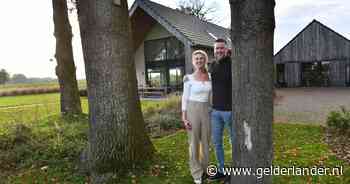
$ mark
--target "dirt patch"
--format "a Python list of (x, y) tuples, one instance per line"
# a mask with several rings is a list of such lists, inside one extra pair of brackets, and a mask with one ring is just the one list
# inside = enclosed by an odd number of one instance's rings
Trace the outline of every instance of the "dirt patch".
[(337, 158), (345, 161), (350, 164), (350, 132), (344, 133), (345, 132), (340, 132), (336, 130), (331, 129), (327, 129), (326, 132), (326, 136), (325, 140), (328, 144), (330, 147), (332, 151), (336, 156)]

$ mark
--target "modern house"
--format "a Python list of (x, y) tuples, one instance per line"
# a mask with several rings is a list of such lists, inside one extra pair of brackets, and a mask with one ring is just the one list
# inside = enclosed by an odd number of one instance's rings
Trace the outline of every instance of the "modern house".
[(214, 24), (200, 20), (196, 17), (172, 8), (167, 7), (148, 0), (136, 0), (129, 11), (129, 15), (131, 23), (132, 33), (134, 44), (136, 73), (137, 71), (138, 86), (166, 87), (175, 90), (181, 88), (183, 75), (192, 72), (192, 68), (191, 55), (194, 50), (198, 49), (202, 49), (206, 51), (211, 59), (213, 58), (213, 45), (216, 38), (224, 38), (230, 43), (230, 36), (229, 29), (224, 28)]
[(313, 20), (287, 44), (279, 51), (274, 55), (274, 62), (276, 65), (276, 83), (280, 86), (290, 87), (311, 86), (350, 86), (350, 41), (343, 36), (316, 20)]

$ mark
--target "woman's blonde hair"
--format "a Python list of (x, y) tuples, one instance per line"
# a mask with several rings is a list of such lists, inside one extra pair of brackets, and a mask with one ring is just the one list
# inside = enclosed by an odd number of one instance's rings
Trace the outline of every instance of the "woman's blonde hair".
[(209, 62), (209, 60), (208, 56), (206, 52), (202, 50), (195, 50), (192, 54), (192, 61), (194, 57), (196, 54), (202, 54), (205, 58), (207, 64)]

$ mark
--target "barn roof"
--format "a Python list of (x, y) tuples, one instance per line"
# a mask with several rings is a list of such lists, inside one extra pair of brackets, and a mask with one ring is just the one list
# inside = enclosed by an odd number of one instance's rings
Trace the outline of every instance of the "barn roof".
[(350, 40), (328, 27), (316, 20), (314, 20), (310, 23), (280, 50), (275, 54), (274, 59), (274, 63), (306, 62), (332, 61), (349, 60), (350, 58)]
[(187, 14), (175, 9), (170, 8), (148, 0), (135, 0), (135, 1), (131, 8), (130, 7), (129, 15), (131, 18), (135, 16), (135, 13), (138, 8), (141, 8), (144, 12), (150, 16), (160, 24), (171, 33), (177, 37), (180, 41), (185, 42), (193, 46), (199, 45), (202, 46), (212, 47), (215, 40), (215, 38), (223, 38), (227, 40), (230, 46), (230, 30), (212, 23), (200, 20), (200, 19), (192, 15)]

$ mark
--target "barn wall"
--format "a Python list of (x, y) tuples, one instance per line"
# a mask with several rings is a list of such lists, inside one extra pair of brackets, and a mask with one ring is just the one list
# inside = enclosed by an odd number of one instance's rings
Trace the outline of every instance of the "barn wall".
[(295, 38), (290, 42), (279, 52), (275, 55), (274, 60), (275, 63), (302, 62), (333, 61), (337, 62), (340, 60), (345, 60), (350, 57), (350, 41), (345, 38), (327, 27), (315, 21), (309, 25)]
[(330, 76), (329, 74), (330, 84), (332, 86), (346, 86), (347, 64), (347, 62), (345, 61), (335, 61), (337, 62), (332, 62), (330, 65)]
[(286, 64), (285, 65), (285, 78), (287, 85), (287, 87), (297, 87), (301, 86), (301, 64), (299, 63), (288, 63)]
[[(300, 64), (310, 62), (321, 62), (326, 61), (330, 62), (330, 86), (345, 86), (350, 83), (349, 74), (347, 67), (349, 65), (350, 53), (350, 41), (346, 38), (319, 22), (315, 20), (307, 26), (294, 38), (274, 56), (274, 64), (286, 63), (285, 68), (285, 78), (288, 87), (295, 87), (301, 85), (301, 69)], [(299, 65), (295, 64), (299, 62)]]
[(347, 62), (346, 71), (346, 82), (347, 86), (350, 86), (350, 58)]

